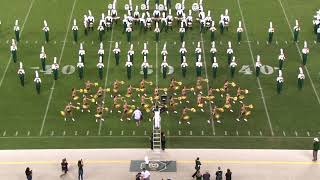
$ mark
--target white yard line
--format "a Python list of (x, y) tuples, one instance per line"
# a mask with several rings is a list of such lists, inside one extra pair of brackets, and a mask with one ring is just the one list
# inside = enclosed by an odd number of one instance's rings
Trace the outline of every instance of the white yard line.
[[(43, 132), (44, 127), (47, 116), (48, 111), (52, 100), (53, 93), (55, 86), (56, 83), (55, 80), (54, 80), (52, 85), (49, 97), (46, 108), (42, 123), (41, 128), (39, 134), (41, 136)], [(65, 47), (67, 38), (68, 36), (71, 22), (74, 10), (77, 0), (74, 0), (74, 1), (70, 15), (68, 24), (67, 29), (65, 36), (64, 41), (60, 55), (58, 63), (59, 65), (61, 62)]]
[(156, 85), (158, 88), (158, 42), (156, 42), (156, 66), (155, 64), (156, 68)]
[[(107, 62), (107, 70), (105, 79), (104, 88), (105, 89), (106, 89), (108, 81), (109, 69), (109, 65), (110, 59), (112, 52), (113, 35), (114, 29), (115, 28), (112, 24), (111, 37), (111, 38), (109, 42), (110, 42), (109, 52)], [(101, 133), (102, 125), (102, 121), (100, 121), (99, 124), (98, 134), (100, 137)], [(104, 90), (103, 97), (104, 102), (105, 100), (106, 92)]]
[[(201, 42), (203, 53), (204, 63), (205, 71), (206, 79), (208, 79), (208, 82), (206, 83), (207, 85), (207, 94), (209, 91), (209, 80), (207, 71), (206, 60), (206, 55), (205, 57), (206, 52), (204, 46), (205, 48), (204, 44), (203, 37), (202, 33), (200, 33), (201, 37)], [(213, 117), (211, 112), (212, 108), (212, 105), (209, 101), (209, 108), (210, 108), (209, 110), (211, 122), (212, 128), (212, 132), (214, 136), (215, 134), (215, 124), (213, 120)]]
[[(25, 17), (24, 21), (21, 27), (20, 36), (20, 40), (21, 38), (21, 36), (24, 29), (24, 27), (28, 19), (32, 8), (35, 0), (32, 0), (27, 13)], [(6, 67), (1, 78), (0, 83), (0, 88), (1, 88), (5, 77), (7, 73), (8, 69), (10, 65), (11, 59), (12, 61), (12, 57), (11, 55), (6, 65)]]
[[(315, 87), (312, 79), (308, 70), (307, 66), (305, 64), (304, 68), (305, 67), (307, 74), (308, 77), (312, 86), (313, 90), (318, 102), (319, 105), (320, 103), (320, 99), (317, 91)], [(278, 0), (278, 1), (280, 4), (284, 15), (288, 25), (291, 32), (292, 36), (294, 35), (293, 31), (290, 25), (290, 22), (289, 21), (283, 5), (282, 4), (281, 0)], [(296, 47), (301, 59), (302, 59), (302, 56), (298, 43), (295, 43)]]
[[(263, 91), (261, 85), (259, 77), (256, 77), (257, 81), (261, 95), (264, 106), (264, 107), (268, 121), (270, 129), (271, 135), (274, 136), (273, 128), (271, 122), (268, 110), (266, 103), (266, 102)], [(247, 30), (243, 14), (242, 9), (240, 5), (240, 4), (239, 0), (237, 0), (237, 2), (240, 12), (244, 28), (244, 29), (248, 43), (249, 48), (250, 52), (253, 65), (254, 67), (255, 65), (255, 63), (253, 54), (249, 38), (247, 31)]]

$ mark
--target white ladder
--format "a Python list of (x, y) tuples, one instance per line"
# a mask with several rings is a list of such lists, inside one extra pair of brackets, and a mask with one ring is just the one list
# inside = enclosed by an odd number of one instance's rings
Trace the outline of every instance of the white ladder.
[(159, 128), (155, 128), (155, 124), (153, 121), (153, 155), (152, 159), (158, 161), (160, 160), (161, 148), (161, 124)]

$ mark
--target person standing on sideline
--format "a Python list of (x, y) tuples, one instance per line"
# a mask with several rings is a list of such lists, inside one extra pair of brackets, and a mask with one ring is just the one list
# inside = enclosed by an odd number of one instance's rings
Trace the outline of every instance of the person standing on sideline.
[(153, 149), (153, 134), (152, 132), (149, 139), (150, 143), (150, 147), (152, 151)]
[(25, 171), (26, 176), (27, 180), (32, 180), (32, 169), (31, 171), (29, 167), (27, 167)]
[(313, 147), (313, 161), (317, 161), (317, 157), (320, 144), (319, 143), (319, 139), (318, 138), (314, 138)]
[(147, 168), (143, 168), (143, 171), (141, 172), (141, 176), (143, 179), (144, 180), (150, 180), (150, 176), (151, 176), (150, 172), (147, 170), (145, 169)]
[(139, 106), (134, 112), (133, 111), (132, 118), (133, 116), (136, 123), (137, 127), (140, 126), (141, 121), (143, 116), (142, 117), (142, 113), (140, 109), (139, 110)]
[(200, 172), (201, 164), (201, 163), (199, 159), (201, 158), (197, 157), (195, 161), (195, 170), (196, 170), (194, 174), (193, 173), (192, 178), (194, 178), (198, 172), (199, 170)]
[(78, 180), (83, 180), (83, 163), (82, 159), (78, 161)]
[(65, 175), (66, 173), (67, 175), (68, 169), (68, 163), (65, 157), (63, 160), (62, 158), (61, 167), (63, 174), (61, 176)]
[(232, 175), (232, 171), (231, 173), (230, 169), (227, 169), (227, 173), (225, 174), (226, 178), (226, 180), (231, 180)]
[(221, 169), (221, 167), (218, 167), (218, 170), (216, 172), (216, 180), (222, 180), (223, 172)]
[(210, 180), (210, 176), (211, 176), (209, 172), (207, 171), (205, 171), (207, 172), (202, 175), (203, 179), (204, 180)]
[(165, 150), (166, 146), (165, 147), (166, 141), (166, 137), (164, 133), (165, 132), (161, 132), (161, 147), (163, 151)]

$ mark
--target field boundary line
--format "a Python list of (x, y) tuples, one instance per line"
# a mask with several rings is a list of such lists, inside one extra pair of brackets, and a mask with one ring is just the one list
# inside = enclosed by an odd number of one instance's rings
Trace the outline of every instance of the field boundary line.
[[(109, 70), (110, 60), (111, 55), (112, 51), (113, 36), (114, 28), (115, 28), (112, 23), (111, 37), (109, 43), (110, 44), (109, 48), (109, 52), (107, 62), (108, 60), (107, 65), (106, 75), (105, 78), (104, 89), (106, 89), (108, 81)], [(99, 123), (98, 133), (99, 137), (101, 135), (102, 123), (101, 119)], [(103, 95), (103, 99), (105, 102), (106, 93), (104, 90)]]
[[(46, 108), (42, 123), (41, 128), (39, 134), (41, 136), (43, 132), (44, 127), (47, 116), (48, 111), (51, 103), (54, 89), (56, 82), (55, 80), (54, 80), (52, 85), (49, 97)], [(59, 65), (61, 62), (65, 47), (67, 38), (69, 33), (70, 25), (72, 18), (74, 10), (77, 0), (74, 0), (74, 1), (70, 15), (70, 16), (69, 20), (65, 37), (64, 41), (60, 55), (58, 63)]]
[[(257, 82), (258, 84), (262, 99), (264, 107), (268, 121), (270, 130), (272, 136), (274, 136), (274, 133), (271, 121), (269, 114), (268, 109), (265, 98), (260, 81), (259, 77), (256, 77)], [(242, 10), (239, 0), (237, 0), (238, 8), (239, 6), (240, 13), (242, 20), (244, 29), (246, 36), (247, 42), (248, 40), (248, 45), (251, 56), (253, 66), (255, 65), (253, 53), (251, 46), (250, 41), (247, 30), (246, 26), (245, 21)]]
[[(28, 19), (32, 8), (35, 0), (32, 0), (29, 6), (29, 8), (24, 20), (24, 21), (21, 27), (20, 38), (21, 40), (22, 33), (24, 29), (24, 27)], [(9, 67), (11, 63), (10, 63), (12, 59), (12, 58), (11, 54), (8, 63), (7, 61), (6, 67), (1, 78), (0, 83), (0, 88), (1, 88), (5, 77), (7, 73)]]
[[(320, 162), (306, 161), (276, 161), (256, 160), (202, 160), (203, 163), (208, 164), (242, 164), (249, 165), (247, 164), (254, 165), (320, 165)], [(61, 162), (54, 160), (48, 161), (27, 161), (29, 162), (23, 161), (6, 161), (0, 162), (0, 165), (49, 165), (58, 164)], [(132, 161), (130, 160), (86, 160), (86, 164), (128, 164)], [(177, 163), (184, 164), (192, 164), (195, 162), (192, 160), (176, 160)], [(68, 162), (76, 165), (77, 161), (76, 160), (72, 160)]]
[[(305, 68), (309, 79), (315, 95), (317, 99), (319, 105), (320, 103), (320, 99), (318, 93), (319, 92), (317, 92), (312, 79), (310, 75), (309, 71), (307, 67), (307, 65), (305, 65), (304, 68)], [(284, 15), (288, 25), (291, 33), (292, 34), (292, 38), (294, 34), (292, 29), (291, 29), (289, 20), (288, 19), (287, 15), (283, 6), (281, 0), (278, 0), (278, 1), (280, 4)], [(302, 55), (298, 44), (299, 43), (295, 42), (295, 45), (298, 52), (300, 56), (300, 59), (302, 59)]]

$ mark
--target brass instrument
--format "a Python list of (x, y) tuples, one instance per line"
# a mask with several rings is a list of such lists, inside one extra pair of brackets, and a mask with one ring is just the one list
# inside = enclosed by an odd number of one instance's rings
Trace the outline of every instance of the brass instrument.
[(176, 81), (177, 84), (181, 86), (182, 84), (182, 82), (178, 81)]
[(151, 81), (143, 81), (146, 83), (150, 85), (153, 85), (153, 82)]
[(138, 93), (140, 90), (140, 88), (132, 88), (132, 89), (137, 91)]
[(218, 111), (223, 112), (224, 112), (224, 109), (222, 108), (217, 108)]
[(158, 90), (161, 90), (166, 92), (167, 91), (169, 90), (166, 88), (158, 88)]
[(227, 84), (229, 84), (233, 87), (235, 87), (237, 85), (233, 82), (229, 83)]
[(196, 112), (196, 109), (195, 108), (191, 108), (190, 111), (192, 112)]
[(244, 106), (251, 109), (253, 109), (254, 106), (251, 104), (247, 106)]
[(245, 114), (245, 116), (249, 116), (251, 113), (251, 111), (247, 111)]
[(73, 100), (75, 100), (75, 101), (79, 99), (79, 96), (75, 96), (74, 98), (73, 96)]
[(204, 96), (203, 99), (210, 100), (212, 100), (216, 97), (212, 96)]
[(187, 115), (185, 116), (183, 116), (183, 120), (187, 120), (191, 118)]
[(201, 79), (202, 82), (208, 82), (208, 79)]

